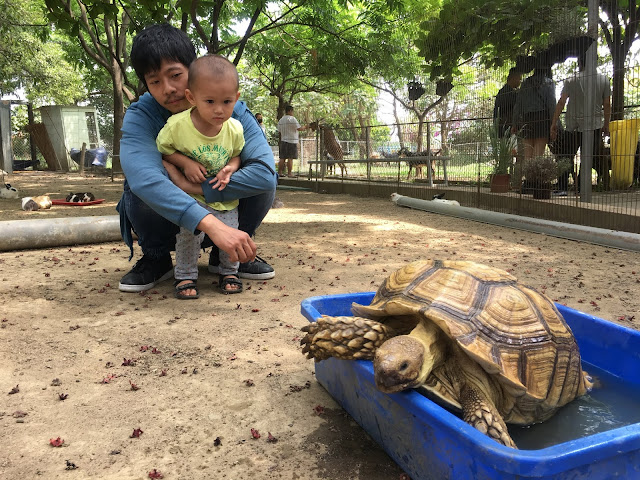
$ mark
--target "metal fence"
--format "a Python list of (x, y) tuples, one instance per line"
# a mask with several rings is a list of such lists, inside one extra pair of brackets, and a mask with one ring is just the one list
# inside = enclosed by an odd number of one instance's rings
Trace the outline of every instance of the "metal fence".
[[(335, 118), (332, 130), (340, 149), (327, 143), (322, 131), (301, 139), (299, 159), (294, 170), (299, 181), (310, 182), (317, 191), (340, 191), (382, 196), (394, 188), (428, 200), (438, 193), (463, 205), (584, 225), (640, 233), (640, 195), (638, 131), (640, 127), (640, 41), (635, 14), (616, 2), (588, 2), (589, 6), (559, 1), (545, 13), (545, 23), (532, 22), (536, 29), (516, 60), (491, 68), (480, 50), (465, 62), (461, 56), (450, 82), (434, 82), (428, 77), (415, 76), (405, 88), (390, 92), (398, 102), (413, 111), (393, 123), (363, 127), (346, 126)], [(442, 24), (434, 40), (423, 45), (426, 62), (446, 62), (448, 51), (457, 56), (455, 30)], [(492, 23), (492, 12), (485, 11), (472, 21)], [(620, 49), (620, 29), (625, 29), (632, 40)], [(430, 22), (449, 17), (454, 24), (457, 16), (437, 15)], [(410, 98), (417, 85), (424, 96)], [(502, 12), (501, 22), (516, 18)]]
[[(420, 198), (430, 199), (435, 195), (444, 195), (446, 199), (458, 200), (462, 205), (602, 228), (640, 233), (640, 180), (638, 176), (638, 153), (634, 150), (630, 159), (624, 159), (635, 165), (630, 183), (623, 186), (607, 185), (595, 169), (591, 170), (591, 192), (588, 201), (581, 195), (578, 177), (582, 162), (579, 151), (573, 164), (547, 151), (548, 166), (553, 172), (549, 182), (532, 178), (530, 163), (541, 159), (524, 159), (522, 155), (523, 141), (517, 141), (509, 166), (510, 180), (502, 189), (490, 185), (494, 164), (491, 156), (492, 142), (480, 134), (472, 142), (473, 132), (485, 132), (490, 128), (491, 118), (426, 122), (422, 129), (433, 138), (424, 138), (422, 144), (430, 147), (417, 155), (415, 143), (382, 138), (372, 133), (376, 129), (387, 131), (402, 129), (406, 134), (418, 129), (416, 124), (370, 126), (370, 137), (379, 138), (375, 141), (341, 140), (352, 135), (351, 129), (333, 129), (343, 153), (341, 161), (328, 155), (322, 145), (322, 135), (308, 136), (300, 139), (299, 156), (293, 168), (294, 178), (285, 182), (311, 182), (315, 190), (386, 196), (390, 190), (403, 191)], [(607, 138), (605, 159), (596, 157), (594, 162), (611, 161), (610, 142)], [(443, 144), (438, 139), (445, 130), (451, 140)]]

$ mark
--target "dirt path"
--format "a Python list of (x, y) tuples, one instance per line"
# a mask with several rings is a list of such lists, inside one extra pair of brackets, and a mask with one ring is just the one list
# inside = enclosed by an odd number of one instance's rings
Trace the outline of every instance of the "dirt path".
[[(258, 234), (259, 254), (276, 267), (276, 278), (268, 282), (245, 281), (245, 293), (228, 297), (217, 292), (206, 269), (207, 255), (201, 257), (201, 299), (189, 303), (176, 300), (169, 280), (144, 294), (123, 294), (116, 289), (119, 279), (130, 267), (127, 248), (119, 243), (0, 253), (0, 394), (4, 396), (0, 418), (3, 453), (0, 457), (0, 478), (57, 478), (144, 479), (155, 468), (167, 479), (249, 478), (398, 480), (403, 473), (340, 408), (314, 380), (313, 362), (305, 360), (299, 349), (300, 328), (307, 322), (299, 312), (301, 300), (310, 296), (374, 290), (391, 271), (417, 258), (468, 259), (503, 268), (560, 303), (636, 329), (640, 318), (640, 265), (637, 254), (400, 208), (386, 200), (294, 192), (278, 192), (285, 207), (271, 210)], [(101, 207), (59, 208), (44, 212), (21, 212), (10, 200), (0, 200), (1, 219), (72, 215), (112, 215), (121, 187), (103, 178), (87, 179), (46, 175), (15, 175), (11, 182), (27, 194), (51, 192), (62, 197), (70, 191), (92, 191), (106, 202)], [(59, 449), (49, 443), (58, 436), (65, 441)], [(67, 472), (67, 460), (79, 468)]]

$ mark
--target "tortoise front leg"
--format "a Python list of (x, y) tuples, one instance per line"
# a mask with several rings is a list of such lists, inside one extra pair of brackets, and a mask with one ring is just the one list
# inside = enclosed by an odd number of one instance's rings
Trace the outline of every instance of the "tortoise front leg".
[(334, 317), (324, 316), (300, 329), (306, 334), (300, 342), (303, 347), (302, 352), (307, 354), (307, 358), (314, 358), (317, 362), (332, 357), (343, 359), (373, 359), (376, 349), (389, 338), (395, 336), (393, 329), (376, 321), (358, 317)]
[(516, 444), (509, 435), (506, 424), (494, 405), (486, 396), (482, 391), (471, 384), (466, 382), (461, 386), (460, 395), (460, 403), (462, 407), (464, 421), (468, 423), (491, 438), (504, 445), (513, 448), (517, 448)]

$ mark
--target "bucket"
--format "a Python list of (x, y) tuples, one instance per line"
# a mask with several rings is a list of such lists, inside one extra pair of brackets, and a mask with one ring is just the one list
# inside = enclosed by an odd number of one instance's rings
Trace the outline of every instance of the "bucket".
[(611, 159), (612, 163), (611, 186), (614, 189), (625, 189), (630, 187), (633, 182), (633, 175), (634, 159), (638, 141), (638, 134), (640, 127), (640, 118), (614, 121), (609, 123), (611, 143)]

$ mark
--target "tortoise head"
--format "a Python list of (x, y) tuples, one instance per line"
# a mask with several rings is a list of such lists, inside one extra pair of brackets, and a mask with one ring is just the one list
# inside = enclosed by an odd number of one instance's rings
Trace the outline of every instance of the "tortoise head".
[(419, 322), (409, 335), (401, 335), (393, 337), (383, 343), (376, 351), (374, 359), (374, 370), (375, 382), (378, 389), (386, 393), (394, 393), (410, 388), (414, 388), (424, 384), (433, 369), (443, 362), (447, 354), (447, 339), (433, 322), (427, 321)]
[(417, 386), (424, 383), (431, 370), (431, 366), (425, 373), (425, 359), (427, 351), (423, 343), (407, 334), (388, 339), (376, 352), (374, 359), (374, 366), (375, 382), (378, 389), (386, 393), (393, 393)]

